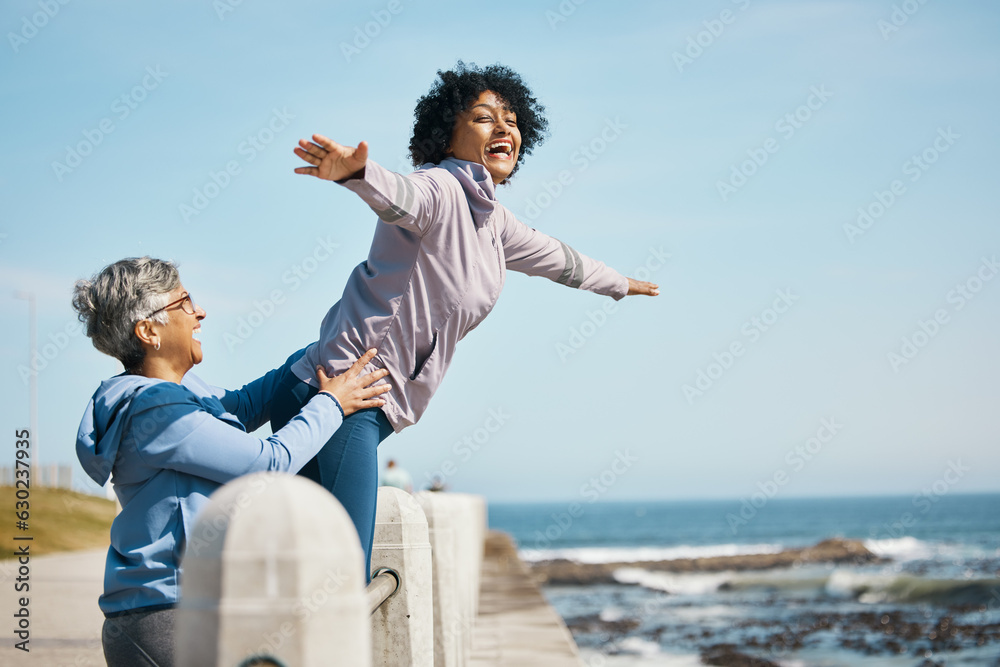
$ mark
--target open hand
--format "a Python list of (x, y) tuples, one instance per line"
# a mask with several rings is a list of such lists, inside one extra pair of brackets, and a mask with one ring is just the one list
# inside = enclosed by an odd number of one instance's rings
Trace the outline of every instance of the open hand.
[(321, 392), (331, 393), (339, 402), (345, 417), (361, 409), (379, 407), (385, 404), (385, 399), (374, 398), (392, 389), (388, 383), (372, 387), (372, 384), (388, 375), (388, 370), (380, 369), (363, 376), (359, 374), (376, 354), (378, 350), (370, 349), (363, 355), (345, 372), (330, 379), (322, 366), (318, 366), (316, 372)]
[(659, 295), (659, 286), (650, 282), (642, 281), (638, 281), (628, 277), (629, 288), (627, 294), (628, 296), (635, 295), (640, 295), (655, 296)]
[(314, 134), (311, 142), (300, 138), (299, 146), (294, 149), (294, 153), (312, 166), (295, 168), (295, 173), (315, 176), (324, 180), (339, 181), (354, 177), (364, 170), (368, 154), (367, 142), (361, 141), (356, 148), (338, 144), (322, 135)]

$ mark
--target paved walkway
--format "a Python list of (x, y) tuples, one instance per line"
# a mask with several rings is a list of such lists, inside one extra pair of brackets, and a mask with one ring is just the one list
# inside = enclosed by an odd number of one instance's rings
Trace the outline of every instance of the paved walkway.
[(543, 597), (524, 564), (517, 556), (515, 548), (507, 534), (492, 532), (487, 536), (480, 591), (479, 613), (473, 632), (473, 651), (470, 667), (581, 667), (583, 663), (575, 643), (561, 618)]
[[(0, 665), (52, 667), (101, 667), (105, 665), (100, 638), (103, 617), (96, 603), (101, 592), (106, 549), (32, 557), (30, 564), (30, 653), (24, 653), (14, 648), (13, 628), (9, 621), (1, 624)], [(489, 533), (483, 565), (479, 614), (474, 631), (472, 667), (579, 667), (583, 664), (570, 634), (561, 619), (543, 598), (507, 536), (501, 533)], [(14, 589), (17, 562), (0, 560), (0, 584), (3, 590), (2, 617), (10, 619), (17, 605)]]
[[(59, 667), (100, 667), (106, 665), (100, 639), (103, 617), (96, 602), (102, 591), (103, 576), (106, 548), (31, 558), (29, 602), (30, 628), (29, 654), (14, 648), (16, 640), (10, 620), (0, 624), (0, 665)], [(0, 580), (3, 592), (3, 617), (9, 620), (17, 608), (17, 598), (25, 594), (15, 592), (14, 587), (17, 570), (17, 561), (0, 561)]]

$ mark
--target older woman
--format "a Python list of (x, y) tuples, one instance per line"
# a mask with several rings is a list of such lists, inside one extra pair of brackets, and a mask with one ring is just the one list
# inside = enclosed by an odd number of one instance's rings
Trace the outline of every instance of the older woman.
[(543, 109), (517, 74), (499, 64), (481, 69), (459, 63), (455, 71), (441, 72), (432, 90), (417, 103), (410, 154), (417, 171), (405, 176), (387, 170), (368, 158), (367, 143), (345, 147), (321, 135), (300, 142), (294, 152), (308, 164), (295, 172), (335, 182), (356, 193), (379, 217), (368, 259), (353, 270), (340, 300), (331, 308), (322, 324), (319, 339), (294, 366), (277, 399), (271, 426), (280, 426), (317, 388), (311, 369), (320, 364), (333, 371), (345, 369), (361, 350), (376, 346), (380, 351), (369, 367), (388, 369), (394, 388), (382, 408), (356, 412), (304, 472), (332, 491), (352, 516), (366, 552), (370, 553), (374, 525), (377, 470), (376, 447), (387, 436), (417, 422), (443, 379), (458, 342), (487, 316), (494, 306), (510, 269), (618, 299), (635, 294), (658, 295), (658, 286), (628, 278), (551, 237), (526, 226), (496, 200), (496, 186), (509, 180), (528, 153), (542, 141), (547, 127)]
[(111, 477), (122, 509), (112, 524), (103, 593), (98, 602), (106, 617), (102, 639), (109, 666), (173, 665), (173, 608), (179, 597), (182, 554), (196, 515), (214, 489), (238, 476), (257, 471), (298, 471), (356, 410), (381, 408), (385, 401), (376, 397), (389, 389), (368, 386), (387, 375), (383, 370), (359, 377), (361, 369), (373, 359), (376, 350), (365, 351), (344, 373), (331, 378), (319, 367), (314, 380), (320, 390), (285, 426), (264, 440), (248, 434), (269, 419), (275, 386), (302, 353), (293, 354), (282, 367), (233, 392), (208, 385), (188, 371), (204, 357), (198, 337), (205, 314), (181, 284), (177, 270), (170, 262), (145, 257), (121, 260), (76, 285), (72, 303), (97, 349), (119, 360), (126, 371), (103, 382), (93, 396), (82, 419), (77, 438), (77, 453), (84, 470), (101, 486)]

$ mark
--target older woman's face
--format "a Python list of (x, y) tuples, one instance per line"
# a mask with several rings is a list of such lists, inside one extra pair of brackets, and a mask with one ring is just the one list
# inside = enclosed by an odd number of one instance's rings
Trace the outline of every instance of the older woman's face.
[(495, 184), (499, 184), (511, 174), (517, 161), (521, 142), (521, 137), (515, 113), (507, 108), (501, 98), (492, 91), (485, 91), (457, 116), (447, 154), (458, 159), (479, 163), (487, 168)]
[[(179, 368), (189, 368), (203, 360), (202, 343), (197, 338), (201, 329), (200, 323), (208, 314), (202, 309), (191, 301), (174, 304), (166, 310), (170, 320), (164, 325), (158, 325), (161, 346), (160, 353), (173, 360), (173, 365)], [(181, 285), (170, 292), (167, 302), (171, 303), (180, 299), (189, 292)], [(188, 313), (185, 309), (194, 309), (194, 314)]]

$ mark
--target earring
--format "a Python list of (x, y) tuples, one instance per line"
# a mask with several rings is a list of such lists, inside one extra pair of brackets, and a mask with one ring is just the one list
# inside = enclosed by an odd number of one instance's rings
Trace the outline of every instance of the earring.
[(158, 351), (160, 350), (160, 341), (158, 340), (153, 348)]

